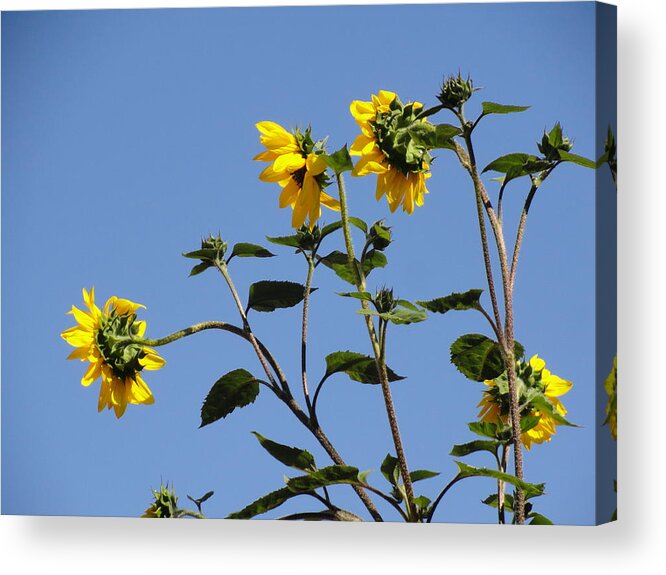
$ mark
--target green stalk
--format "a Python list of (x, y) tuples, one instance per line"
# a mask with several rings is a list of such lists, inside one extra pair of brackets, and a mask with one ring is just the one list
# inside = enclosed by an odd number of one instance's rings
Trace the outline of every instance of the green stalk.
[[(389, 383), (384, 354), (375, 330), (371, 315), (364, 315), (366, 325), (373, 350), (377, 369), (381, 385), (388, 420), (405, 488), (408, 517), (414, 521), (417, 515), (414, 500), (414, 492), (400, 433), (396, 414)], [(341, 219), (349, 266), (353, 269), (356, 279), (356, 287), (359, 293), (366, 292), (366, 279), (362, 271), (356, 264), (355, 256), (350, 226), (345, 185), (342, 174), (336, 174), (341, 210)], [(364, 310), (369, 310), (369, 303), (365, 300), (361, 300), (361, 305)]]

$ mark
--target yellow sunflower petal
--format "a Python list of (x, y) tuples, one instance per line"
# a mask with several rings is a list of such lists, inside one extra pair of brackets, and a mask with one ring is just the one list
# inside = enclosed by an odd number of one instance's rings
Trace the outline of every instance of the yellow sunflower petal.
[(292, 175), (286, 171), (274, 171), (274, 163), (268, 166), (260, 173), (259, 178), (260, 180), (265, 182), (274, 183), (289, 179)]
[(253, 160), (257, 161), (272, 162), (279, 156), (275, 151), (267, 150), (260, 153), (253, 157)]
[(305, 202), (301, 200), (301, 196), (303, 195), (303, 191), (301, 189), (299, 196), (295, 202), (293, 207), (292, 220), (292, 225), (295, 229), (299, 229), (303, 224), (309, 210), (309, 206)]
[(71, 345), (77, 347), (89, 346), (93, 344), (94, 340), (94, 332), (79, 326), (75, 326), (70, 328), (69, 328), (61, 333), (61, 337)]
[(378, 162), (376, 157), (367, 155), (361, 158), (354, 167), (352, 174), (354, 176), (364, 176), (370, 174), (381, 174), (387, 171), (388, 167), (382, 163)]
[(544, 382), (546, 386), (545, 395), (551, 398), (558, 397), (567, 393), (571, 390), (573, 383), (563, 379), (556, 375), (551, 375), (547, 378), (544, 378)]
[(100, 389), (100, 393), (98, 403), (98, 412), (101, 412), (105, 407), (110, 408), (111, 406), (111, 388), (109, 380), (107, 378), (103, 378), (102, 383)]
[(143, 358), (139, 359), (139, 363), (147, 370), (157, 370), (162, 368), (167, 362), (156, 352), (150, 348), (143, 348), (146, 354)]
[(83, 361), (87, 360), (90, 354), (89, 347), (84, 346), (77, 348), (70, 353), (66, 359), (70, 360), (77, 359)]
[(322, 191), (320, 197), (321, 204), (330, 209), (336, 211), (340, 211), (341, 207), (340, 202), (332, 197), (326, 193)]
[(375, 139), (371, 136), (362, 133), (357, 136), (351, 146), (349, 150), (350, 155), (362, 155), (367, 154), (372, 151), (372, 149), (375, 145)]
[(306, 166), (307, 172), (315, 176), (319, 175), (325, 171), (327, 167), (326, 163), (321, 156), (310, 152), (306, 160)]
[(279, 155), (273, 164), (273, 172), (287, 172), (292, 173), (302, 168), (305, 164), (305, 159), (300, 152), (293, 152)]
[(298, 195), (299, 189), (298, 185), (294, 179), (290, 178), (289, 182), (284, 186), (279, 198), (279, 207), (283, 208), (294, 204)]
[(97, 379), (101, 376), (101, 362), (95, 362), (90, 364), (81, 380), (81, 384), (86, 387), (93, 383)]
[(532, 368), (535, 371), (540, 372), (544, 369), (546, 365), (545, 361), (535, 354), (531, 359), (530, 358), (529, 364)]

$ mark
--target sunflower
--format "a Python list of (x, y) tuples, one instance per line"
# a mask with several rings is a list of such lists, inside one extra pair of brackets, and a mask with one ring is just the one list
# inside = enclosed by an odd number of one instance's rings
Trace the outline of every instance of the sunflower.
[(297, 130), (292, 134), (276, 123), (264, 120), (255, 125), (260, 133), (260, 142), (268, 149), (252, 159), (272, 163), (261, 172), (259, 179), (266, 182), (277, 182), (282, 188), (279, 200), (280, 209), (291, 205), (293, 210), (292, 219), (292, 226), (297, 229), (301, 229), (307, 217), (309, 230), (313, 229), (321, 214), (321, 204), (335, 211), (340, 211), (340, 203), (323, 191), (329, 182), (325, 172), (327, 166), (321, 155), (321, 151), (312, 140), (309, 128), (304, 132)]
[(62, 332), (63, 339), (76, 348), (67, 358), (88, 361), (89, 365), (81, 381), (82, 385), (88, 386), (101, 376), (102, 380), (98, 405), (98, 412), (106, 406), (109, 410), (113, 407), (116, 417), (120, 418), (124, 413), (128, 404), (151, 404), (155, 402), (152, 393), (140, 375), (141, 370), (158, 370), (166, 363), (154, 349), (137, 344), (134, 339), (143, 337), (146, 327), (146, 321), (136, 321), (136, 311), (144, 305), (113, 296), (107, 301), (103, 311), (98, 308), (94, 300), (94, 287), (89, 292), (83, 288), (83, 299), (88, 311), (79, 309), (73, 305), (70, 313), (79, 324)]
[[(566, 415), (567, 411), (558, 398), (571, 390), (573, 383), (551, 373), (547, 368), (544, 360), (535, 355), (527, 363), (518, 363), (517, 378), (520, 402), (528, 404), (521, 416), (534, 416), (539, 418), (537, 424), (520, 434), (523, 444), (529, 450), (534, 442), (538, 444), (550, 441), (556, 430), (556, 426), (562, 424), (556, 420)], [(481, 409), (478, 415), (481, 421), (505, 424), (509, 421), (510, 402), (506, 375), (504, 374), (498, 378), (484, 382), (487, 387), (478, 405)], [(536, 407), (537, 402), (543, 405), (541, 409)], [(544, 409), (544, 405), (549, 407)]]
[(615, 356), (612, 369), (605, 380), (604, 384), (604, 388), (608, 396), (608, 399), (606, 407), (606, 418), (603, 424), (609, 424), (611, 435), (617, 441), (617, 356)]
[[(396, 94), (390, 91), (380, 90), (377, 95), (372, 95), (371, 101), (356, 100), (351, 103), (350, 110), (361, 130), (350, 148), (350, 154), (361, 156), (351, 174), (355, 176), (377, 174), (376, 199), (386, 196), (391, 213), (401, 204), (404, 212), (412, 214), (415, 206), (423, 205), (424, 195), (428, 193), (425, 181), (431, 176), (429, 169), (431, 157), (426, 149), (416, 144), (413, 140), (405, 139), (406, 128), (420, 121), (417, 117), (424, 105), (418, 102), (402, 105)], [(400, 140), (396, 137), (400, 130)]]

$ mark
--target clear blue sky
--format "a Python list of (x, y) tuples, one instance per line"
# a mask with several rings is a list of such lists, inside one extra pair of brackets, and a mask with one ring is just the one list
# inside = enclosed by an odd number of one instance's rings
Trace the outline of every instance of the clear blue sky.
[[(543, 129), (560, 120), (582, 156), (594, 157), (594, 8), (592, 3), (305, 8), (29, 12), (2, 15), (2, 333), (2, 511), (10, 514), (138, 516), (162, 480), (174, 482), (181, 497), (216, 490), (204, 511), (220, 518), (281, 485), (285, 469), (261, 449), (250, 431), (312, 451), (322, 466), (329, 463), (324, 451), (283, 405), (264, 390), (255, 404), (203, 429), (198, 429), (200, 402), (219, 375), (239, 367), (261, 373), (249, 345), (228, 334), (207, 332), (161, 349), (167, 367), (146, 377), (157, 401), (153, 406), (130, 406), (122, 419), (96, 411), (99, 383), (84, 389), (79, 382), (85, 365), (64, 360), (71, 349), (58, 334), (73, 323), (68, 306), (81, 304), (81, 287), (94, 285), (101, 302), (116, 294), (147, 305), (148, 336), (156, 337), (209, 318), (237, 322), (235, 310), (219, 277), (210, 272), (188, 279), (191, 262), (179, 254), (197, 247), (201, 236), (218, 230), (227, 241), (263, 242), (263, 236), (289, 234), (290, 211), (277, 209), (278, 187), (256, 180), (262, 166), (251, 159), (260, 149), (254, 123), (267, 118), (286, 126), (311, 124), (316, 137), (330, 136), (331, 149), (351, 142), (358, 132), (347, 106), (383, 88), (432, 105), (442, 76), (460, 70), (484, 88), (469, 106), (471, 114), (482, 100), (533, 106), (523, 114), (488, 118), (476, 132), (479, 163), (513, 151), (534, 152)], [(526, 479), (547, 484), (548, 495), (538, 500), (538, 510), (557, 523), (587, 524), (594, 521), (594, 173), (566, 164), (541, 188), (530, 216), (516, 290), (517, 336), (530, 354), (539, 353), (555, 373), (575, 383), (563, 400), (579, 429), (560, 428), (552, 443), (536, 447), (526, 455)], [(390, 266), (371, 275), (373, 282), (391, 285), (402, 298), (425, 299), (485, 285), (470, 183), (452, 157), (442, 152), (434, 165), (425, 206), (409, 217), (374, 201), (374, 177), (348, 181), (352, 213), (370, 221), (386, 216), (397, 239), (388, 252)], [(475, 419), (483, 384), (468, 382), (448, 362), (448, 345), (463, 332), (488, 332), (479, 315), (432, 316), (423, 324), (392, 328), (388, 353), (391, 367), (409, 378), (392, 386), (410, 466), (441, 471), (443, 476), (418, 485), (432, 498), (455, 472), (450, 446), (473, 439), (465, 424)], [(384, 486), (378, 465), (392, 448), (379, 387), (356, 385), (340, 377), (327, 383), (321, 398), (321, 423), (348, 463), (373, 472), (369, 481)], [(347, 288), (323, 268), (315, 275), (309, 362), (312, 380), (323, 371), (323, 356), (339, 349), (371, 352), (355, 303), (334, 294)], [(251, 317), (255, 331), (276, 354), (298, 391), (299, 311), (295, 308)], [(494, 522), (495, 512), (479, 502), (495, 489), (491, 479), (470, 479), (455, 486), (438, 510), (437, 521)], [(231, 271), (242, 294), (259, 279), (304, 280), (303, 260), (276, 246), (271, 260), (235, 260)], [(506, 220), (516, 221), (525, 189), (519, 184), (507, 191)], [(349, 487), (333, 489), (338, 504), (362, 512)], [(297, 500), (264, 517), (274, 517), (313, 506)], [(493, 463), (479, 454), (467, 462), (481, 465)]]

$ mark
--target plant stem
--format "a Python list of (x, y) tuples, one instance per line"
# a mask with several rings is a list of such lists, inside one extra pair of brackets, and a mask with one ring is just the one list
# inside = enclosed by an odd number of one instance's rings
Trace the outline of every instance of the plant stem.
[(307, 378), (307, 340), (308, 318), (309, 308), (310, 290), (315, 267), (312, 256), (306, 255), (308, 266), (308, 271), (305, 286), (303, 305), (301, 343), (301, 361), (302, 383), (303, 391), (306, 404), (309, 413), (312, 418), (313, 415), (313, 407), (310, 399)]
[[(388, 420), (405, 488), (408, 517), (416, 519), (416, 507), (414, 503), (414, 496), (413, 487), (400, 434), (398, 423), (389, 383), (384, 354), (375, 330), (371, 315), (364, 315), (369, 337), (373, 348), (377, 370), (381, 385)], [(345, 185), (342, 174), (336, 174), (341, 210), (342, 225), (349, 265), (355, 271), (356, 287), (359, 293), (366, 291), (366, 280), (362, 271), (356, 262), (350, 227)], [(365, 300), (361, 300), (361, 305), (364, 310), (369, 310), (369, 303)]]
[[(505, 524), (505, 482), (501, 480), (498, 480), (498, 520), (499, 524)], [(510, 445), (502, 445), (502, 454), (499, 467), (499, 472), (505, 473), (507, 468)]]
[[(484, 250), (484, 257), (491, 295), (494, 290), (494, 284), (491, 288), (492, 272), (488, 273), (489, 267), (489, 258), (485, 233), (485, 221), (483, 211), (484, 207), (492, 229), (499, 257), (504, 297), (504, 306), (505, 318), (503, 338), (499, 342), (502, 347), (507, 376), (510, 399), (510, 415), (514, 448), (515, 476), (523, 480), (523, 459), (520, 420), (520, 414), (516, 384), (514, 327), (513, 322), (513, 292), (506, 248), (502, 226), (497, 217), (478, 173), (471, 136), (471, 128), (467, 125), (461, 110), (459, 117), (467, 150), (468, 160), (466, 168), (471, 177), (475, 191), (478, 216)], [(524, 494), (521, 489), (516, 489), (514, 508), (515, 517), (518, 524), (524, 524), (524, 511), (525, 503)]]
[(437, 507), (444, 496), (450, 488), (463, 478), (459, 473), (448, 483), (440, 493), (433, 503), (426, 517), (426, 523), (430, 523)]

